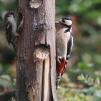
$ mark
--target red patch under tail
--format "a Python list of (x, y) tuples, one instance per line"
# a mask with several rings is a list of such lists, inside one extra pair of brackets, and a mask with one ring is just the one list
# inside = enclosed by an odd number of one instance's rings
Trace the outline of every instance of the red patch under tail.
[(63, 58), (58, 60), (60, 60), (60, 62), (57, 61), (56, 65), (58, 65), (56, 67), (57, 71), (57, 75), (60, 76), (62, 76), (64, 72), (65, 68), (65, 66), (67, 63), (65, 59)]

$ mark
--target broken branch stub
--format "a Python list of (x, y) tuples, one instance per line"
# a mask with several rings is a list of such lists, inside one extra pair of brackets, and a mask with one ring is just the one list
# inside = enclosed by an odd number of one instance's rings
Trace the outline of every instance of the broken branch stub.
[(30, 0), (29, 3), (30, 8), (39, 8), (42, 4), (42, 0)]
[(37, 45), (35, 50), (34, 51), (33, 55), (36, 60), (44, 60), (48, 58), (49, 56), (49, 45), (42, 44), (38, 44), (40, 45)]

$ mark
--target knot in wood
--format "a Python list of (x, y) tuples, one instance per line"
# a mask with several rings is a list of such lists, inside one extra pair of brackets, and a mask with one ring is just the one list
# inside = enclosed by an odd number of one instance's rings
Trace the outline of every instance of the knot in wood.
[(37, 25), (33, 25), (33, 29), (34, 33), (36, 31), (43, 31), (44, 29), (44, 24), (35, 24)]

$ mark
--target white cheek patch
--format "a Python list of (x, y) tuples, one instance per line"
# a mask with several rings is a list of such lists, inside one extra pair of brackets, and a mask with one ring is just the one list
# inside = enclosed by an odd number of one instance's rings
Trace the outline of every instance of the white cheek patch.
[(65, 20), (65, 24), (68, 25), (72, 25), (72, 21), (70, 20)]
[(14, 22), (14, 16), (12, 15), (8, 17), (8, 21), (13, 22)]

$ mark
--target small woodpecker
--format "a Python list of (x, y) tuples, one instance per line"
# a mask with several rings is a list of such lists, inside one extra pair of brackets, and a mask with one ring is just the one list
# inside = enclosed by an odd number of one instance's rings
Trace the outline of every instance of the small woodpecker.
[(65, 65), (66, 65), (71, 55), (72, 47), (73, 47), (73, 43), (72, 28), (72, 21), (70, 17), (64, 17), (58, 22), (57, 22), (55, 26), (56, 26), (56, 59), (57, 57), (56, 62), (57, 75), (57, 79), (59, 79), (63, 74), (65, 69)]
[(8, 43), (13, 45), (14, 49), (15, 47), (16, 41), (16, 37), (18, 36), (17, 32), (16, 34), (17, 26), (14, 14), (13, 12), (7, 12), (4, 17), (5, 27), (6, 32), (6, 36)]

